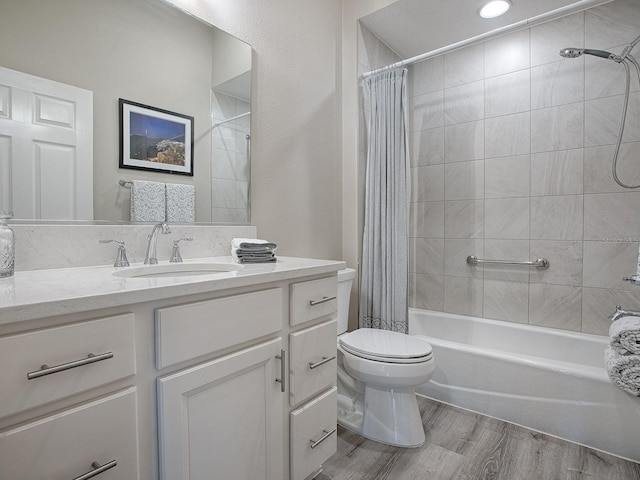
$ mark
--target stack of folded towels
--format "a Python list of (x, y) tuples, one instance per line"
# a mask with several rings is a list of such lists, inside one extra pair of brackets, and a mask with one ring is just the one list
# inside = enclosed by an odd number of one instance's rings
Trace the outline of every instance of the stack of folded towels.
[(605, 351), (605, 362), (608, 374), (612, 382), (617, 386), (629, 393), (636, 396), (640, 396), (640, 318), (636, 317), (624, 317), (615, 321), (611, 324), (609, 332), (610, 336), (610, 342), (609, 346)]
[(233, 238), (231, 248), (232, 256), (237, 263), (263, 263), (276, 262), (276, 258), (275, 251), (277, 247), (276, 244), (265, 240), (244, 238)]

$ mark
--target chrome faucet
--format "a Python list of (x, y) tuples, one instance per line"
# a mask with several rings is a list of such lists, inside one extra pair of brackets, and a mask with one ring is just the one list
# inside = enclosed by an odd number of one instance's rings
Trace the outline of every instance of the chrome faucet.
[(631, 316), (640, 317), (640, 311), (626, 310), (622, 309), (620, 305), (616, 305), (616, 311), (608, 317), (611, 322), (618, 320), (623, 317), (627, 316)]
[(163, 234), (167, 234), (171, 233), (169, 228), (167, 224), (163, 222), (155, 225), (149, 237), (149, 241), (145, 259), (144, 264), (158, 264), (157, 255), (157, 239), (159, 230)]

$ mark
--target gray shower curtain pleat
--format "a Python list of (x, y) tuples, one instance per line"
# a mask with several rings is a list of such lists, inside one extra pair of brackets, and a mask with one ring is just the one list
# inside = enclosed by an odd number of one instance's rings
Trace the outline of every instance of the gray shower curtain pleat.
[(360, 326), (408, 333), (408, 227), (410, 188), (410, 172), (407, 133), (407, 69), (397, 69), (380, 73), (365, 80), (365, 101), (368, 108), (368, 150), (366, 176), (365, 215), (363, 238), (360, 296)]

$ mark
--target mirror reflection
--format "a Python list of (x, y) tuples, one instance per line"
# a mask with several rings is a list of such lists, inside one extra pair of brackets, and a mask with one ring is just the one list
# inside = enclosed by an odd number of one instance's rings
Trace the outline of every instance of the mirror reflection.
[[(130, 181), (141, 180), (161, 183), (193, 185), (195, 191), (196, 222), (248, 223), (250, 219), (250, 141), (251, 47), (238, 39), (160, 0), (23, 0), (19, 1), (0, 0), (3, 12), (0, 19), (0, 75), (0, 210), (13, 210), (17, 219), (130, 221)], [(119, 169), (120, 131), (118, 102), (120, 98), (193, 118), (193, 177), (149, 170)]]

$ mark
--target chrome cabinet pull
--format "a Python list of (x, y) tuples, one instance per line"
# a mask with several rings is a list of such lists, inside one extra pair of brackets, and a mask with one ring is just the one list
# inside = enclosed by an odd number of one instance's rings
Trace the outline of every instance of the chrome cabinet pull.
[(91, 471), (72, 479), (75, 480), (87, 480), (96, 476), (116, 466), (118, 461), (114, 459), (104, 465), (100, 465), (97, 461), (92, 462), (91, 466), (95, 469)]
[(319, 300), (310, 300), (309, 302), (310, 306), (313, 306), (334, 300), (338, 297), (335, 296), (327, 297), (326, 296)]
[(328, 438), (334, 433), (336, 432), (337, 428), (338, 427), (336, 427), (329, 431), (323, 429), (324, 434), (321, 438), (316, 441), (312, 440), (310, 440), (311, 443), (310, 448), (314, 449), (315, 448)]
[(332, 355), (334, 356), (328, 357), (323, 356), (321, 361), (320, 361), (316, 363), (309, 362), (309, 369), (314, 369), (322, 365), (335, 359), (336, 359), (336, 355)]
[(286, 353), (284, 349), (281, 349), (281, 354), (274, 357), (281, 360), (281, 378), (276, 378), (275, 381), (280, 383), (281, 385), (281, 392), (284, 393), (286, 388), (285, 384), (286, 372)]
[(108, 359), (113, 358), (114, 354), (111, 352), (106, 352), (106, 353), (95, 355), (91, 352), (86, 358), (50, 367), (46, 364), (42, 365), (41, 369), (27, 374), (27, 379), (30, 380), (67, 370), (94, 363)]

